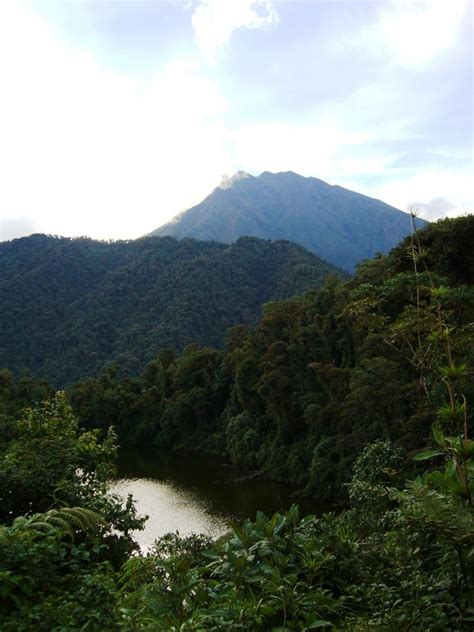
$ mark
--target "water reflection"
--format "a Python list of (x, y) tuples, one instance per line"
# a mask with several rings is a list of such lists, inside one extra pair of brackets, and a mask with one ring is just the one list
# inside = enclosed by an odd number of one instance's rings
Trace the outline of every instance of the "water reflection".
[[(118, 472), (120, 477), (111, 490), (123, 496), (132, 493), (137, 502), (138, 512), (149, 515), (145, 531), (136, 536), (141, 545), (148, 546), (157, 538), (169, 532), (179, 531), (183, 535), (200, 532), (215, 538), (225, 532), (230, 524), (249, 518), (254, 519), (257, 510), (262, 510), (269, 516), (278, 511), (284, 511), (295, 501), (292, 497), (292, 489), (285, 485), (260, 479), (242, 480), (241, 474), (232, 468), (224, 466), (211, 458), (195, 455), (176, 455), (156, 449), (124, 449), (119, 453)], [(304, 499), (297, 501), (302, 515), (310, 513), (320, 513), (330, 508), (315, 501)]]
[(142, 547), (148, 548), (156, 539), (170, 532), (178, 531), (182, 535), (189, 535), (193, 533), (201, 533), (214, 537), (222, 535), (226, 530), (231, 518), (218, 515), (214, 512), (210, 512), (203, 501), (190, 491), (183, 490), (169, 483), (150, 479), (129, 478), (118, 480), (113, 486), (112, 491), (125, 498), (130, 492), (136, 500), (138, 512), (149, 516), (144, 531), (135, 533), (136, 538)]

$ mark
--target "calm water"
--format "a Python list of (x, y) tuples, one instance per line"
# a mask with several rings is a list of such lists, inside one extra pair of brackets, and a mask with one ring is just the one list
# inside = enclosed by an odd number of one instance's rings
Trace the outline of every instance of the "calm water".
[[(282, 484), (254, 479), (245, 481), (239, 480), (240, 473), (232, 468), (224, 466), (208, 457), (170, 454), (159, 449), (124, 449), (119, 453), (118, 470), (119, 478), (113, 486), (112, 491), (123, 496), (132, 493), (137, 502), (138, 511), (149, 516), (145, 531), (136, 533), (136, 538), (143, 547), (149, 547), (155, 539), (169, 532), (177, 531), (181, 534), (202, 533), (215, 537), (221, 535), (233, 523), (249, 517), (254, 519), (257, 510), (262, 510), (268, 515), (288, 508), (296, 500), (291, 497), (291, 488)], [(330, 508), (326, 505), (305, 499), (296, 501), (302, 514), (319, 513)]]

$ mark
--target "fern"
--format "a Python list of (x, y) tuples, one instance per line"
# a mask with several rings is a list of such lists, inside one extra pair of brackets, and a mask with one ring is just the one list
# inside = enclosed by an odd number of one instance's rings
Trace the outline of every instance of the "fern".
[(36, 514), (29, 519), (24, 526), (39, 531), (55, 531), (59, 534), (64, 534), (69, 536), (74, 539), (75, 534), (83, 532), (90, 535), (98, 531), (100, 527), (106, 527), (108, 526), (101, 514), (82, 507), (65, 507), (58, 509), (53, 509), (41, 514)]

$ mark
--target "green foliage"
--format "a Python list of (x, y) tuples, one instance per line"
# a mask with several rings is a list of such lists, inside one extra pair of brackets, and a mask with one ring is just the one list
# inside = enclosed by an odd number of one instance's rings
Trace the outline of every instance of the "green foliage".
[(0, 422), (5, 421), (9, 418), (16, 416), (23, 408), (34, 405), (47, 399), (53, 395), (54, 391), (45, 380), (37, 379), (33, 379), (28, 371), (23, 371), (21, 376), (17, 379), (9, 369), (0, 369)]
[(233, 463), (240, 464), (253, 465), (256, 460), (256, 453), (259, 447), (259, 438), (255, 426), (254, 420), (247, 413), (242, 413), (235, 417), (231, 418), (226, 428), (226, 448)]
[[(94, 630), (115, 628), (119, 618), (115, 574), (109, 563), (100, 561), (103, 554), (100, 544), (92, 539), (73, 543), (68, 536), (63, 540), (62, 529), (51, 525), (42, 515), (35, 515), (35, 523), (18, 517), (11, 527), (0, 527), (0, 614), (2, 630), (15, 631), (22, 630), (76, 630), (86, 626)], [(41, 523), (49, 528), (37, 528)]]
[(355, 508), (339, 515), (301, 518), (296, 505), (283, 514), (278, 513), (269, 518), (259, 511), (254, 521), (246, 521), (215, 542), (201, 536), (182, 538), (172, 533), (158, 540), (146, 556), (130, 556), (118, 572), (101, 560), (100, 546), (92, 540), (75, 543), (61, 525), (50, 524), (46, 516), (15, 520), (11, 527), (0, 527), (0, 573), (2, 630), (58, 629), (191, 630), (309, 630), (321, 628), (336, 630), (465, 630), (472, 630), (474, 565), (474, 511), (449, 493), (435, 491), (419, 481), (403, 483), (400, 454), (386, 441), (369, 445), (359, 457), (351, 485)]
[(122, 587), (126, 613), (125, 629), (148, 629), (159, 621), (166, 630), (228, 630), (307, 630), (321, 628), (344, 630), (471, 630), (474, 613), (472, 607), (473, 587), (474, 516), (472, 511), (450, 495), (432, 491), (420, 483), (405, 484), (400, 470), (401, 456), (389, 443), (380, 441), (368, 446), (359, 458), (351, 485), (356, 503), (353, 509), (338, 516), (308, 517), (301, 520), (295, 505), (285, 514), (276, 514), (269, 519), (259, 511), (255, 519), (234, 527), (231, 533), (214, 543), (171, 536), (159, 541), (147, 557), (130, 560), (124, 568)]
[(99, 242), (84, 238), (70, 239), (39, 235), (0, 243), (0, 366), (8, 367), (17, 374), (26, 366), (37, 376), (48, 379), (56, 387), (63, 387), (77, 380), (96, 375), (115, 362), (122, 375), (135, 375), (145, 363), (153, 360), (160, 348), (169, 347), (179, 352), (193, 342), (222, 347), (227, 328), (239, 323), (256, 324), (262, 304), (269, 300), (278, 300), (321, 286), (329, 274), (347, 275), (301, 247), (287, 242), (243, 238), (229, 246), (215, 242), (200, 242), (192, 239), (152, 238), (126, 242)]
[(54, 398), (33, 409), (26, 409), (17, 421), (7, 424), (10, 433), (7, 441), (2, 446), (0, 464), (0, 521), (8, 525), (18, 516), (31, 516), (42, 512), (42, 523), (32, 516), (29, 527), (39, 529), (49, 525), (62, 526), (64, 533), (73, 536), (77, 530), (84, 532), (92, 529), (99, 540), (108, 547), (108, 559), (117, 563), (136, 546), (129, 535), (130, 531), (141, 527), (143, 520), (137, 516), (131, 500), (123, 507), (122, 501), (107, 494), (108, 484), (114, 472), (114, 462), (116, 454), (116, 436), (111, 428), (104, 439), (99, 441), (99, 430), (81, 431), (63, 392), (58, 393)]
[(131, 497), (126, 503), (107, 494), (109, 480), (113, 473), (116, 450), (115, 435), (111, 429), (103, 440), (99, 441), (99, 431), (81, 431), (63, 392), (33, 408), (26, 408), (14, 418), (3, 420), (0, 448), (0, 521), (0, 614), (2, 630), (76, 630), (86, 626), (92, 629), (115, 629), (121, 616), (117, 605), (116, 570), (138, 548), (130, 535), (131, 530), (141, 528), (145, 520), (137, 516)]
[(297, 508), (293, 506), (286, 515), (276, 514), (270, 519), (258, 512), (255, 523), (248, 521), (233, 530), (232, 535), (205, 547), (193, 540), (183, 541), (173, 547), (172, 554), (163, 558), (160, 541), (149, 558), (133, 561), (126, 569), (126, 604), (144, 619), (134, 619), (135, 624), (159, 620), (164, 629), (215, 630), (247, 629), (264, 630), (308, 630), (323, 626), (331, 628), (344, 610), (344, 600), (331, 595), (329, 577), (333, 561), (332, 556), (319, 551), (321, 546), (314, 531), (314, 519), (300, 520)]
[[(238, 327), (229, 330), (226, 351), (220, 352), (193, 344), (177, 357), (168, 351), (156, 357), (136, 379), (122, 379), (111, 367), (97, 378), (77, 384), (71, 389), (71, 402), (82, 423), (88, 427), (115, 425), (122, 444), (136, 445), (152, 443), (166, 448), (196, 450), (213, 454), (240, 466), (261, 471), (274, 479), (289, 482), (304, 494), (328, 499), (345, 495), (355, 457), (366, 444), (379, 438), (390, 441), (397, 447), (415, 451), (423, 447), (436, 418), (450, 437), (472, 424), (472, 411), (464, 408), (461, 394), (467, 398), (474, 396), (472, 379), (474, 315), (471, 286), (454, 285), (453, 270), (444, 279), (437, 271), (413, 270), (413, 249), (410, 241), (388, 255), (362, 265), (354, 279), (344, 285), (332, 277), (320, 291), (264, 305), (261, 321), (256, 328)], [(437, 259), (424, 242), (433, 242), (437, 230), (444, 234), (444, 221), (419, 233), (420, 248), (428, 255), (417, 260), (419, 265)], [(456, 393), (454, 406), (442, 407), (447, 379)], [(450, 235), (467, 229), (466, 219), (447, 220)], [(446, 354), (447, 341), (450, 346), (451, 362)], [(471, 255), (465, 251), (467, 267)]]
[(403, 466), (400, 450), (396, 450), (389, 441), (379, 440), (371, 444), (360, 454), (355, 463), (352, 479), (348, 486), (348, 491), (354, 520), (359, 526), (371, 531), (376, 520), (384, 517), (392, 506), (392, 490), (400, 486), (403, 480), (402, 476)]
[[(37, 407), (25, 407), (49, 387), (26, 376), (16, 381), (8, 370), (0, 372), (0, 520), (0, 611), (2, 630), (245, 630), (404, 630), (414, 632), (473, 629), (474, 617), (474, 513), (472, 499), (474, 443), (472, 439), (472, 291), (455, 282), (459, 258), (452, 264), (442, 256), (440, 270), (427, 268), (437, 261), (431, 249), (469, 228), (464, 218), (432, 226), (386, 257), (364, 264), (355, 279), (344, 286), (332, 280), (319, 292), (267, 305), (258, 327), (232, 329), (225, 352), (192, 344), (179, 355), (163, 350), (136, 379), (122, 379), (113, 367), (71, 389), (70, 398), (82, 424), (95, 429), (81, 430), (63, 392)], [(162, 445), (213, 452), (243, 466), (260, 469), (273, 478), (290, 481), (308, 494), (336, 496), (346, 490), (350, 509), (338, 515), (300, 517), (297, 506), (269, 518), (260, 512), (215, 542), (200, 536), (167, 535), (145, 555), (139, 555), (129, 533), (141, 525), (130, 497), (125, 505), (107, 494), (107, 481), (112, 473), (117, 440), (111, 429), (102, 441), (99, 433), (112, 421), (130, 442), (153, 441)], [(411, 472), (409, 464), (430, 470)]]
[(48, 531), (51, 527), (70, 537), (73, 541), (75, 534), (80, 533), (90, 534), (98, 531), (100, 526), (106, 526), (104, 518), (99, 514), (83, 507), (63, 507), (60, 509), (51, 509), (43, 514), (35, 514), (30, 518), (25, 521), (24, 526), (41, 531), (42, 530)]

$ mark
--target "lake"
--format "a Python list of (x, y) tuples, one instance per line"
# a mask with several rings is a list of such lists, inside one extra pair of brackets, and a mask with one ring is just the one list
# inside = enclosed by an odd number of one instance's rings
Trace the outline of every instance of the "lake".
[(150, 516), (144, 531), (135, 533), (135, 537), (142, 547), (148, 548), (155, 539), (167, 533), (178, 531), (182, 535), (201, 533), (214, 537), (221, 535), (234, 523), (249, 518), (253, 519), (259, 509), (270, 516), (275, 512), (287, 509), (292, 503), (297, 502), (302, 515), (310, 513), (321, 513), (330, 509), (329, 505), (306, 499), (291, 498), (292, 488), (283, 484), (258, 479), (244, 480), (241, 473), (232, 467), (227, 467), (212, 458), (196, 455), (180, 455), (151, 448), (121, 449), (118, 461), (118, 480), (112, 485), (112, 491), (122, 496), (132, 493), (136, 500), (139, 513)]

